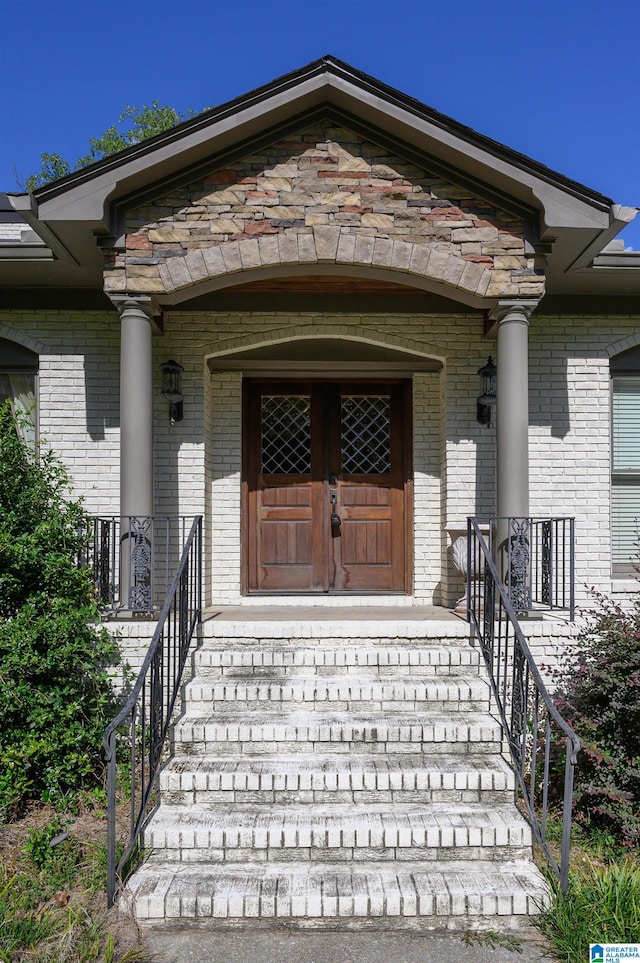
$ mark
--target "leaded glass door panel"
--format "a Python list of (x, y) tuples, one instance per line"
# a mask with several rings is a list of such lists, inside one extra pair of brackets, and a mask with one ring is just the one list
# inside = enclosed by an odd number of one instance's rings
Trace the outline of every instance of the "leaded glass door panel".
[(248, 592), (340, 592), (405, 592), (408, 550), (405, 528), (408, 489), (408, 457), (405, 424), (405, 382), (266, 381), (247, 383), (244, 427), (245, 435), (244, 478), (246, 584)]

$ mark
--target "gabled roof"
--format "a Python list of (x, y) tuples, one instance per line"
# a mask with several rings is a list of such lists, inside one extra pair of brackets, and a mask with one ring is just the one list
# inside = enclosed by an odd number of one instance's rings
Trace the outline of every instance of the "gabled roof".
[(367, 114), (377, 127), (381, 118), (374, 113), (382, 110), (398, 122), (400, 113), (405, 113), (404, 124), (412, 119), (422, 132), (448, 142), (453, 150), (456, 140), (534, 176), (577, 198), (604, 209), (610, 208), (614, 201), (601, 194), (492, 139), (487, 137), (339, 60), (328, 55), (224, 104), (210, 109), (168, 130), (37, 189), (34, 193), (40, 205), (104, 173), (121, 170), (140, 158), (150, 159), (154, 166), (160, 158), (159, 149), (166, 147), (178, 158), (180, 151), (195, 150), (196, 144), (209, 140), (214, 128), (242, 115), (243, 126), (247, 124), (256, 107), (263, 122), (267, 120), (267, 107), (277, 118), (281, 113), (280, 107), (286, 103), (288, 115), (293, 104), (299, 100), (300, 114), (311, 107), (326, 103), (356, 111), (363, 119)]
[[(30, 195), (11, 195), (11, 203), (48, 247), (53, 263), (39, 264), (37, 272), (17, 270), (14, 283), (35, 283), (88, 286), (101, 284), (101, 257), (95, 236), (117, 237), (118, 227), (114, 212), (124, 203), (152, 192), (214, 161), (236, 155), (320, 116), (330, 116), (380, 142), (389, 144), (407, 158), (425, 164), (529, 214), (537, 223), (538, 249), (550, 248), (549, 279), (560, 291), (583, 287), (575, 273), (588, 266), (605, 245), (634, 217), (637, 209), (619, 207), (610, 199), (485, 136), (328, 55), (251, 92), (186, 121), (176, 127), (42, 187)], [(598, 287), (602, 289), (604, 270), (600, 269)], [(567, 271), (574, 276), (568, 285)]]

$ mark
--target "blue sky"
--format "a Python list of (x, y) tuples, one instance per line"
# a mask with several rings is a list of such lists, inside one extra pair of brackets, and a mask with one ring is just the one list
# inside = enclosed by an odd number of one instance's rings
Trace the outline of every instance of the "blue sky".
[[(216, 105), (330, 53), (465, 124), (626, 205), (640, 207), (640, 0), (289, 0), (0, 0), (0, 190), (18, 190), (17, 181), (39, 169), (41, 151), (58, 152), (72, 161), (87, 151), (88, 140), (115, 122), (124, 104), (140, 105), (156, 100), (182, 111)], [(626, 244), (640, 250), (640, 215), (623, 234)]]

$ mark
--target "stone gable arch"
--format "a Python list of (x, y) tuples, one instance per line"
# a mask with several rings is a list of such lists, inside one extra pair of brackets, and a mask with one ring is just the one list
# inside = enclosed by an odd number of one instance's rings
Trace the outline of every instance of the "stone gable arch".
[(163, 290), (153, 293), (169, 295), (169, 301), (179, 303), (183, 296), (189, 298), (238, 283), (290, 276), (293, 268), (309, 274), (340, 274), (344, 276), (367, 277), (410, 285), (471, 303), (476, 303), (486, 296), (492, 282), (492, 272), (481, 265), (447, 253), (427, 248), (424, 244), (373, 236), (360, 237), (341, 233), (340, 228), (314, 227), (312, 233), (305, 235), (287, 234), (242, 240), (168, 259), (157, 267)]
[(544, 273), (529, 240), (532, 219), (522, 210), (505, 210), (500, 201), (444, 175), (405, 157), (390, 148), (326, 119), (215, 169), (185, 176), (185, 182), (154, 197), (132, 202), (118, 214), (123, 224), (122, 246), (106, 251), (104, 279), (106, 293), (149, 294), (174, 305), (198, 294), (257, 276), (305, 269), (312, 272), (335, 271), (369, 272), (479, 307), (496, 298), (540, 298), (544, 292)]

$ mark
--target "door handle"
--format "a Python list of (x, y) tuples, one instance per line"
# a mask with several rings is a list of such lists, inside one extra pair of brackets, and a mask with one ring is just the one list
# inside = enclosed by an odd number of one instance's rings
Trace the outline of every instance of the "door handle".
[(338, 513), (333, 512), (330, 519), (331, 527), (334, 528), (340, 527), (341, 523), (341, 519)]

